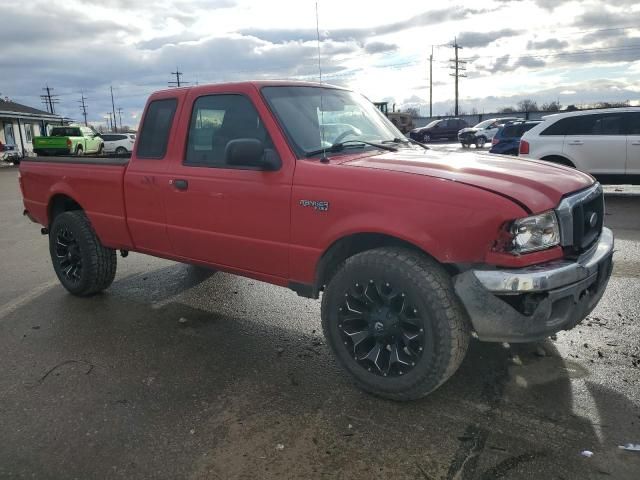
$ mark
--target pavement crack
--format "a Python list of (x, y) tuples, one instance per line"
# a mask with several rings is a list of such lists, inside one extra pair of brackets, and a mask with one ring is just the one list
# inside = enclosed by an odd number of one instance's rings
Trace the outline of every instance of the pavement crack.
[(85, 375), (89, 375), (93, 370), (95, 366), (89, 362), (83, 360), (79, 360), (71, 359), (60, 362), (51, 368), (38, 380), (38, 384), (42, 384), (46, 379), (50, 375), (59, 368), (65, 365), (76, 363), (77, 364), (84, 364), (88, 366), (87, 371), (86, 369)]

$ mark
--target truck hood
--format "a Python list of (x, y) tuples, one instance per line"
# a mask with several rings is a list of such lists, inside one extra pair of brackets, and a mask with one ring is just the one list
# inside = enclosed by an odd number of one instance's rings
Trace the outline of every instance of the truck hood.
[(470, 133), (475, 133), (479, 131), (480, 129), (472, 127), (468, 127), (461, 129), (459, 132), (459, 134)]
[(370, 168), (428, 176), (462, 183), (493, 192), (511, 199), (533, 213), (538, 213), (557, 207), (562, 197), (569, 193), (587, 188), (594, 183), (594, 178), (577, 170), (543, 161), (518, 159), (510, 156), (471, 152), (451, 152), (431, 150), (404, 149), (397, 152), (392, 152), (349, 160), (343, 164), (354, 167)]

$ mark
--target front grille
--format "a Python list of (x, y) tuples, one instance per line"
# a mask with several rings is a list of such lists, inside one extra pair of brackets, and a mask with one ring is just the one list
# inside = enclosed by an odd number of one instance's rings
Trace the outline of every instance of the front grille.
[(564, 198), (556, 210), (560, 225), (561, 245), (570, 252), (579, 254), (590, 248), (598, 239), (603, 228), (604, 212), (604, 199), (603, 190), (600, 184), (597, 183), (587, 189), (570, 195)]
[(604, 212), (604, 201), (603, 194), (601, 194), (592, 199), (575, 206), (572, 211), (573, 221), (573, 237), (574, 249), (580, 252), (585, 251), (597, 241), (603, 226)]

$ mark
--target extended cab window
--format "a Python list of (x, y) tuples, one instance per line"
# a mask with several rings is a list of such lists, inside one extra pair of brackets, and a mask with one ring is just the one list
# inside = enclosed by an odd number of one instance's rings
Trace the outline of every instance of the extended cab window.
[(143, 158), (160, 159), (164, 157), (167, 147), (169, 134), (177, 105), (177, 101), (175, 98), (152, 101), (147, 110), (142, 126), (136, 154), (138, 158)]
[(184, 165), (231, 168), (226, 164), (226, 145), (232, 140), (243, 138), (251, 138), (260, 140), (267, 149), (272, 149), (273, 145), (267, 132), (252, 102), (242, 95), (226, 94), (228, 95), (211, 95), (198, 98), (195, 102), (191, 118)]
[(77, 137), (81, 136), (80, 128), (74, 127), (54, 127), (51, 132), (51, 136), (56, 137)]

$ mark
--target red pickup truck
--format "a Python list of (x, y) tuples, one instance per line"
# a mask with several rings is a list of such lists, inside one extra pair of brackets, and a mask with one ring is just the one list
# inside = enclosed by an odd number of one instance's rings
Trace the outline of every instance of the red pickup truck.
[(362, 389), (395, 400), (416, 399), (434, 390), (455, 372), (464, 357), (471, 337), (493, 342), (532, 342), (577, 325), (596, 305), (604, 291), (612, 270), (613, 235), (603, 224), (604, 204), (602, 188), (591, 176), (563, 166), (471, 152), (459, 153), (437, 152), (404, 137), (369, 101), (349, 90), (321, 84), (286, 82), (246, 82), (172, 89), (154, 93), (148, 100), (132, 158), (28, 158), (20, 164), (20, 181), (26, 215), (43, 226), (42, 233), (48, 234), (53, 265), (60, 282), (70, 293), (87, 297), (109, 287), (116, 273), (116, 251), (134, 251), (230, 272), (289, 288), (303, 296), (322, 299), (321, 314), (325, 337), (340, 363)]

